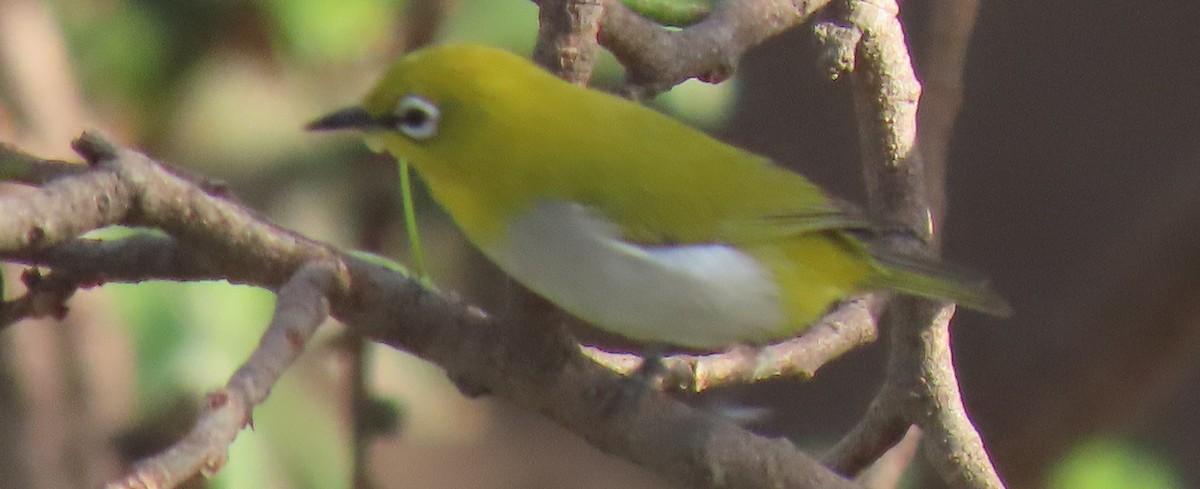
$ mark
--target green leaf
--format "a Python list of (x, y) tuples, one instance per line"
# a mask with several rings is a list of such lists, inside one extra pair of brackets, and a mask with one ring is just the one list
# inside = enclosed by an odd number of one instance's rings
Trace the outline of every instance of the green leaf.
[(1099, 438), (1079, 445), (1059, 463), (1051, 473), (1047, 486), (1051, 489), (1122, 489), (1135, 487), (1141, 489), (1171, 489), (1184, 487), (1180, 477), (1161, 456), (1149, 449), (1124, 440), (1112, 438)]
[(685, 27), (699, 22), (711, 12), (718, 0), (622, 0), (622, 3), (635, 12), (662, 25), (674, 27)]
[(265, 3), (284, 41), (283, 45), (301, 58), (316, 61), (349, 57), (364, 58), (386, 41), (394, 30), (398, 13), (405, 2), (398, 0), (312, 0), (301, 2), (286, 0), (271, 0)]
[(399, 273), (409, 278), (417, 280), (420, 285), (427, 290), (435, 292), (439, 290), (437, 288), (427, 276), (415, 275), (407, 268), (403, 265), (388, 258), (379, 255), (364, 251), (356, 250), (346, 252), (351, 256), (371, 264), (385, 268)]
[(690, 79), (678, 85), (654, 99), (653, 103), (688, 123), (706, 130), (718, 130), (723, 127), (731, 114), (739, 95), (738, 78), (734, 77), (719, 84), (711, 84), (694, 79)]

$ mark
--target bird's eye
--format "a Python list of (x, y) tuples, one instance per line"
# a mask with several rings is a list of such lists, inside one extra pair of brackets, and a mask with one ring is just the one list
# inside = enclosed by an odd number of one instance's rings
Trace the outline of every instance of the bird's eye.
[(426, 140), (436, 135), (440, 118), (440, 111), (436, 105), (421, 97), (414, 95), (404, 95), (397, 104), (394, 114), (396, 129), (411, 138), (417, 140)]

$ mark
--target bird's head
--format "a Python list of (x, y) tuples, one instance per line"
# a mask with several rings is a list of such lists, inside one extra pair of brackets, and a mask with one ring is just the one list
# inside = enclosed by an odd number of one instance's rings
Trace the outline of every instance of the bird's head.
[(508, 137), (510, 145), (514, 134), (528, 118), (540, 84), (558, 82), (527, 60), (504, 50), (478, 45), (446, 45), (419, 50), (400, 58), (385, 73), (359, 105), (336, 111), (307, 124), (309, 131), (352, 130), (361, 132), (371, 148), (377, 151), (387, 151), (410, 161), (424, 174), (435, 165), (463, 164), (476, 159), (490, 145), (495, 150), (497, 135)]

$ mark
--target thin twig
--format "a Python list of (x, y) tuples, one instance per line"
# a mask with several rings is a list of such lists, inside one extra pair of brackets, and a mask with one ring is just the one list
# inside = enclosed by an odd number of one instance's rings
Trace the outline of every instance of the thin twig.
[(969, 43), (980, 4), (980, 0), (931, 0), (925, 7), (930, 13), (930, 20), (915, 41), (914, 56), (917, 70), (923, 85), (923, 94), (918, 113), (918, 148), (925, 162), (927, 198), (935, 224), (940, 223), (945, 215), (946, 205), (945, 183), (948, 164), (947, 157), (951, 139), (963, 99), (963, 72)]
[(447, 13), (449, 0), (409, 0), (406, 5), (402, 20), (398, 25), (400, 32), (395, 36), (398, 42), (394, 46), (393, 50), (395, 55), (410, 51), (432, 43), (442, 25)]
[(898, 343), (904, 343), (891, 347), (896, 354), (907, 353), (908, 360), (916, 359), (917, 378), (911, 380), (913, 389), (919, 396), (908, 398), (912, 400), (905, 408), (907, 418), (914, 421), (925, 433), (925, 456), (951, 488), (1004, 488), (1003, 483), (992, 465), (981, 438), (966, 414), (953, 365), (950, 342), (949, 323), (955, 307), (923, 300), (912, 300), (913, 304), (900, 303), (895, 311)]
[(831, 0), (746, 0), (721, 2), (700, 22), (678, 30), (669, 30), (633, 12), (618, 0), (604, 0), (599, 39), (600, 44), (609, 49), (626, 68), (631, 93), (636, 98), (646, 98), (662, 92), (690, 78), (716, 83), (731, 76), (745, 51), (778, 34), (809, 19), (816, 11), (824, 7)]
[(837, 473), (856, 476), (877, 460), (901, 439), (911, 423), (901, 418), (894, 408), (895, 401), (892, 390), (887, 390), (885, 396), (883, 391), (875, 397), (864, 416), (823, 458), (823, 463)]
[(26, 154), (14, 148), (5, 145), (5, 150), (0, 157), (0, 181), (30, 184), (41, 184), (60, 176), (78, 174), (89, 170), (85, 165), (53, 160), (46, 160)]
[(200, 473), (208, 475), (219, 469), (226, 460), (228, 448), (243, 427), (253, 426), (251, 415), (253, 408), (265, 400), (271, 389), (284, 371), (299, 357), (311, 336), (329, 315), (328, 295), (334, 290), (338, 274), (336, 266), (328, 262), (313, 262), (301, 268), (278, 291), (274, 315), (258, 346), (247, 361), (233, 374), (225, 387), (207, 395), (204, 407), (192, 430), (181, 440), (159, 454), (139, 462), (128, 476), (105, 486), (109, 489), (145, 489), (173, 487)]
[(906, 434), (870, 467), (856, 479), (870, 489), (892, 489), (899, 487), (906, 471), (918, 453), (922, 435), (920, 429), (915, 426), (910, 426)]
[(36, 268), (26, 269), (21, 278), (27, 289), (26, 293), (20, 297), (11, 301), (0, 302), (0, 331), (18, 321), (30, 318), (50, 317), (61, 320), (67, 315), (67, 308), (65, 303), (74, 293), (78, 286), (76, 282), (68, 279), (64, 279), (57, 274), (45, 276)]
[[(851, 475), (884, 452), (884, 445), (898, 441), (908, 423), (918, 424), (927, 434), (926, 454), (945, 481), (953, 487), (974, 488), (1004, 487), (990, 462), (980, 438), (965, 413), (952, 364), (948, 326), (955, 307), (909, 296), (894, 300), (885, 318), (892, 327), (886, 380), (866, 416), (835, 449), (830, 460)], [(824, 36), (835, 55), (828, 58), (844, 61), (847, 53), (852, 53), (851, 74), (868, 193), (872, 210), (883, 219), (905, 225), (934, 244), (934, 230), (926, 193), (922, 162), (915, 148), (916, 114), (920, 91), (897, 15), (899, 7), (894, 0), (843, 0), (839, 18), (823, 32), (841, 32), (852, 28), (856, 34)], [(896, 240), (891, 246), (908, 253), (929, 252), (923, 244)]]
[[(853, 349), (875, 341), (878, 332), (876, 326), (884, 297), (868, 294), (848, 300), (796, 338), (757, 348), (735, 348), (729, 352), (700, 355), (668, 355), (661, 360), (666, 373), (660, 382), (667, 389), (699, 392), (715, 387), (752, 383), (773, 378), (784, 377), (810, 379), (827, 363)], [(616, 372), (629, 374), (638, 369), (641, 362), (637, 355), (622, 353), (611, 353), (595, 347), (585, 347), (585, 354)]]

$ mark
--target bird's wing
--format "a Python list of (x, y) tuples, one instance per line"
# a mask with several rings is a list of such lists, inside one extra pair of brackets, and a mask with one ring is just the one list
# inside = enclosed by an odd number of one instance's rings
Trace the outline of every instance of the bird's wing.
[(827, 204), (816, 204), (808, 207), (748, 217), (729, 218), (721, 221), (718, 228), (721, 239), (737, 243), (744, 243), (825, 231), (871, 232), (880, 228), (880, 224), (862, 213), (835, 205), (831, 202)]
[(669, 216), (638, 214), (633, 216), (600, 211), (598, 206), (583, 204), (617, 226), (617, 235), (626, 242), (645, 246), (723, 243), (732, 244), (752, 244), (806, 234), (835, 231), (862, 239), (889, 228), (850, 207), (842, 207), (831, 201), (797, 203), (792, 202), (785, 206), (769, 206), (753, 210), (707, 205), (708, 200), (696, 205), (663, 205), (659, 208), (679, 211)]

